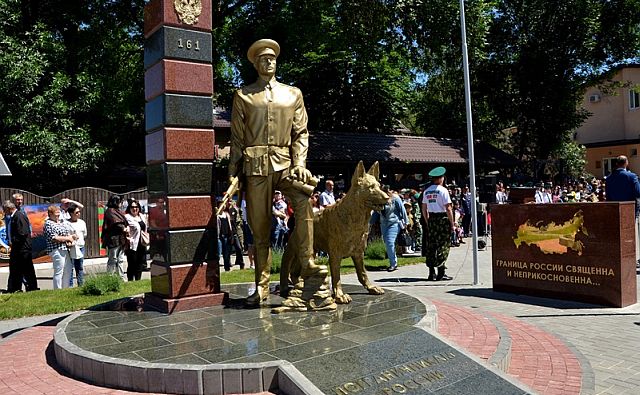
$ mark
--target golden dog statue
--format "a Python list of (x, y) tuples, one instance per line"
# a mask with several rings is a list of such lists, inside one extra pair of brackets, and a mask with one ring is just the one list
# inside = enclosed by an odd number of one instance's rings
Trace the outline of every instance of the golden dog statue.
[[(314, 250), (328, 252), (333, 294), (336, 302), (344, 304), (351, 302), (351, 297), (342, 290), (340, 278), (340, 264), (343, 258), (351, 257), (354, 262), (359, 282), (367, 289), (369, 293), (378, 295), (384, 293), (383, 289), (370, 283), (364, 267), (364, 253), (368, 237), (371, 210), (380, 210), (390, 197), (380, 188), (379, 177), (379, 165), (376, 161), (367, 173), (361, 160), (351, 180), (351, 187), (345, 197), (336, 203), (314, 214), (313, 222), (314, 226)], [(289, 276), (294, 285), (301, 280), (297, 252), (297, 242), (293, 236), (287, 244), (282, 260), (280, 287), (281, 297), (288, 294)]]

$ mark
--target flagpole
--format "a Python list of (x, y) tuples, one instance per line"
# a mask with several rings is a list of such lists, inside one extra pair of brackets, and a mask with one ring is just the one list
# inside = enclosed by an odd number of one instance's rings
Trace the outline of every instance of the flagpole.
[(475, 175), (474, 141), (473, 132), (471, 102), (468, 56), (466, 37), (466, 33), (464, 5), (464, 0), (460, 0), (460, 14), (461, 24), (462, 44), (463, 66), (464, 77), (465, 97), (468, 147), (468, 155), (470, 179), (472, 222), (473, 226), (472, 241), (473, 261), (473, 285), (479, 285), (478, 247), (478, 222), (476, 198), (477, 194), (476, 190)]

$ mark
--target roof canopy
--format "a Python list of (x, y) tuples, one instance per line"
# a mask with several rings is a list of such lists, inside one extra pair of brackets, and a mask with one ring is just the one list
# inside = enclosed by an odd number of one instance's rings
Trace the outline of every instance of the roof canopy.
[[(365, 133), (338, 133), (312, 132), (307, 160), (318, 161), (357, 161), (362, 160), (366, 162), (381, 161), (392, 161), (418, 163), (468, 164), (467, 146), (466, 141), (453, 139), (415, 136), (371, 134)], [(512, 166), (518, 163), (517, 159), (511, 155), (487, 143), (477, 141), (475, 147), (476, 162), (484, 164), (502, 166)]]

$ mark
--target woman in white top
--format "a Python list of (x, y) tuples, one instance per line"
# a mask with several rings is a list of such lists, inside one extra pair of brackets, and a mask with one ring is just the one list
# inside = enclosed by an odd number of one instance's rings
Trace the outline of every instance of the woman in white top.
[(140, 212), (141, 207), (139, 202), (134, 199), (130, 199), (127, 207), (125, 211), (125, 216), (129, 226), (129, 248), (126, 252), (127, 262), (127, 277), (128, 281), (139, 280), (141, 279), (142, 270), (146, 263), (147, 246), (149, 241), (149, 237), (147, 231), (147, 226)]
[[(71, 202), (67, 210), (69, 217), (68, 223), (74, 230), (77, 238), (73, 244), (69, 248), (69, 253), (76, 272), (77, 282), (78, 286), (82, 286), (84, 282), (83, 264), (85, 240), (87, 233), (86, 223), (80, 217), (81, 211), (81, 207)], [(69, 280), (69, 286), (73, 287), (73, 272), (70, 273)]]

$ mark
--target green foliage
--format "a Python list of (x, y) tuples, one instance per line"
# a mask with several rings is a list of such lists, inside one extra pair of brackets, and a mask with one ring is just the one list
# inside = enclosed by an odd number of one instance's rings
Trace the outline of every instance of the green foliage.
[(282, 250), (274, 249), (272, 251), (272, 257), (271, 274), (278, 274), (281, 272), (281, 268), (283, 252)]
[[(247, 48), (255, 39), (270, 37), (281, 43), (282, 53), (278, 60), (278, 78), (303, 90), (311, 130), (391, 133), (400, 120), (420, 134), (444, 137), (464, 137), (466, 129), (461, 50), (459, 2), (445, 0), (224, 0), (213, 4), (213, 62), (217, 104), (230, 108), (233, 89), (256, 78), (255, 70), (245, 57)], [(93, 184), (117, 165), (144, 165), (143, 0), (110, 1), (98, 0), (1, 0), (0, 5), (0, 130), (5, 142), (4, 155), (22, 188), (38, 190)], [(640, 0), (538, 0), (466, 0), (465, 9), (475, 132), (475, 137), (511, 148), (518, 157), (534, 164), (553, 159), (588, 114), (576, 110), (586, 83), (592, 82), (616, 65), (640, 60)]]
[(369, 242), (365, 250), (365, 257), (369, 259), (374, 259), (372, 260), (379, 259), (377, 260), (385, 259), (386, 255), (386, 248), (382, 239), (376, 239)]
[(59, 313), (70, 312), (88, 308), (121, 298), (137, 295), (150, 291), (151, 287), (150, 280), (140, 280), (142, 281), (128, 282), (124, 283), (120, 292), (96, 296), (92, 295), (83, 294), (82, 289), (78, 287), (54, 290), (43, 290), (24, 293), (20, 293), (0, 295), (0, 320)]
[(40, 190), (66, 183), (78, 182), (78, 175), (96, 174), (103, 164), (142, 162), (144, 154), (142, 40), (142, 0), (122, 2), (52, 0), (47, 2), (6, 0), (0, 2), (0, 82), (0, 132), (5, 138), (7, 150), (4, 155), (22, 188)]
[(117, 275), (105, 273), (100, 273), (102, 274), (92, 275), (87, 277), (81, 289), (83, 294), (88, 295), (105, 295), (109, 293), (120, 292), (124, 281)]
[[(256, 72), (244, 55), (250, 44), (257, 39), (269, 37), (279, 42), (283, 51), (278, 59), (278, 78), (302, 89), (309, 114), (310, 130), (391, 132), (399, 119), (405, 118), (413, 80), (413, 66), (407, 50), (401, 44), (399, 31), (394, 28), (395, 15), (394, 2), (383, 2), (376, 0), (331, 1), (327, 0), (262, 0), (247, 1), (242, 9), (230, 17), (230, 22), (214, 29), (214, 36), (220, 38), (222, 47), (227, 51), (219, 53), (216, 61), (226, 63), (240, 71), (239, 75), (233, 75), (234, 81), (221, 81), (224, 88), (241, 80), (247, 83), (255, 81)], [(229, 106), (229, 98), (220, 102)]]

